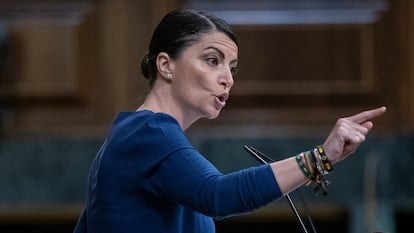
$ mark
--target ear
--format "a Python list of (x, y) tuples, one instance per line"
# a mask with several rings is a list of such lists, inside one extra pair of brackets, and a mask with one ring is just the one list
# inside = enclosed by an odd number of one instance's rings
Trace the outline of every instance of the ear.
[(163, 52), (162, 52), (158, 54), (156, 61), (156, 63), (158, 71), (161, 75), (161, 76), (167, 80), (171, 80), (172, 66), (172, 59), (167, 53)]

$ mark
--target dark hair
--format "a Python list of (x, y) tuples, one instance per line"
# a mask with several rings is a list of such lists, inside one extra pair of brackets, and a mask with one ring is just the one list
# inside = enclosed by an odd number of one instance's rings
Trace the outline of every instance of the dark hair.
[(149, 47), (149, 50), (142, 60), (141, 65), (142, 72), (149, 84), (150, 88), (152, 87), (155, 81), (157, 73), (156, 60), (157, 57), (160, 52), (166, 52), (170, 57), (175, 58), (179, 57), (181, 53), (184, 49), (198, 41), (203, 33), (207, 33), (213, 31), (217, 31), (225, 33), (238, 47), (238, 42), (236, 37), (230, 26), (222, 19), (215, 16), (207, 12), (188, 9), (179, 9), (170, 12), (166, 15), (163, 18), (153, 32)]

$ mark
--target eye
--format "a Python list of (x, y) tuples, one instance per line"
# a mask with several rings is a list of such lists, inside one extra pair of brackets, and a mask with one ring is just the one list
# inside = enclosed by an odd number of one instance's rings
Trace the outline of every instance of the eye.
[(238, 67), (230, 67), (231, 74), (234, 76), (238, 73), (239, 70)]
[(219, 60), (215, 57), (210, 57), (206, 59), (208, 64), (213, 65), (215, 66), (219, 64)]

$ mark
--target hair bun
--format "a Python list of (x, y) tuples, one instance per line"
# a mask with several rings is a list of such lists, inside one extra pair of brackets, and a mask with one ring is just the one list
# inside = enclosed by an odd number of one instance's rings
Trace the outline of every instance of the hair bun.
[(146, 53), (142, 59), (141, 64), (141, 69), (142, 73), (146, 79), (150, 79), (151, 73), (151, 71), (150, 58), (148, 53)]

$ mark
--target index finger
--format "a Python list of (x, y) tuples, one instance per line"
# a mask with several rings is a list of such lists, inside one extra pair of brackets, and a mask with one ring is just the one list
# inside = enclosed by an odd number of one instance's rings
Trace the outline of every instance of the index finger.
[(346, 118), (350, 119), (349, 120), (359, 124), (363, 123), (371, 119), (379, 116), (385, 113), (386, 109), (386, 107), (385, 106), (374, 109), (364, 111)]

